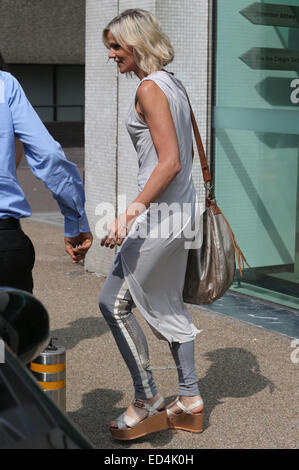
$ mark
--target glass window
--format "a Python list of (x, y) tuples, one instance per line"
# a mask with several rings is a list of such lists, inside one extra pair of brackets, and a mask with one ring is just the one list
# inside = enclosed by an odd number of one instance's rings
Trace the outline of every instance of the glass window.
[(74, 65), (70, 66), (66, 65), (57, 66), (57, 75), (56, 79), (57, 93), (57, 121), (84, 121), (84, 67), (79, 65), (78, 66)]
[(9, 72), (13, 74), (18, 80), (22, 86), (29, 100), (33, 106), (41, 106), (36, 108), (36, 110), (43, 121), (48, 122), (54, 120), (54, 111), (53, 106), (54, 100), (53, 77), (53, 70), (51, 65), (42, 65), (44, 66), (21, 64), (23, 65), (9, 65)]
[(82, 65), (40, 65), (34, 64), (30, 65), (24, 64), (13, 64), (9, 66), (9, 71), (18, 79), (25, 91), (30, 101), (43, 121), (48, 122), (84, 121), (84, 81), (85, 67)]
[(250, 3), (246, 0), (216, 1), (216, 38), (215, 105), (213, 109), (215, 185), (218, 203), (230, 222), (239, 244), (250, 266), (241, 280), (235, 282), (233, 288), (239, 292), (259, 297), (299, 309), (299, 205), (298, 201), (299, 97), (299, 15), (298, 0), (275, 0)]

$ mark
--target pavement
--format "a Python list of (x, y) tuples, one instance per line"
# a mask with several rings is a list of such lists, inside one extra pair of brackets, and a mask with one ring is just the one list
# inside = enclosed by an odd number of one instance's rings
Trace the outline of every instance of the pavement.
[[(131, 378), (119, 353), (111, 333), (99, 311), (98, 297), (105, 279), (85, 270), (83, 264), (73, 265), (64, 250), (63, 229), (59, 224), (47, 224), (33, 217), (22, 222), (23, 229), (33, 241), (37, 253), (34, 271), (34, 294), (45, 306), (49, 313), (52, 336), (57, 337), (56, 344), (63, 345), (67, 351), (67, 415), (97, 449), (298, 449), (298, 358), (291, 338), (206, 309), (190, 306), (190, 312), (195, 326), (203, 331), (197, 336), (195, 347), (196, 364), (200, 389), (205, 405), (204, 431), (199, 435), (180, 431), (175, 433), (169, 430), (144, 437), (132, 442), (119, 442), (111, 439), (107, 423), (124, 411), (133, 398)], [(177, 394), (177, 374), (167, 343), (158, 340), (135, 308), (134, 312), (148, 339), (151, 363), (159, 390), (169, 404)], [(101, 249), (99, 242), (95, 237), (94, 243)], [(46, 210), (51, 211), (52, 207), (47, 206)]]

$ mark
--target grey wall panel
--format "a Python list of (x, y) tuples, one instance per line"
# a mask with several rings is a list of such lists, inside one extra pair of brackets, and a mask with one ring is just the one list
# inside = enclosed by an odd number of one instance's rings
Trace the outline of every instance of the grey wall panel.
[[(204, 147), (206, 145), (207, 117), (207, 78), (208, 56), (208, 0), (157, 0), (156, 14), (162, 24), (164, 30), (168, 35), (175, 50), (175, 59), (167, 68), (175, 74), (183, 83), (188, 93), (197, 121)], [(193, 168), (193, 177), (199, 196), (203, 202), (204, 196), (202, 174), (196, 150)], [(195, 140), (194, 142), (194, 149), (196, 149)]]
[[(118, 118), (118, 192), (122, 199), (120, 200), (126, 200), (128, 204), (134, 200), (137, 195), (137, 175), (138, 165), (136, 153), (125, 126), (125, 121), (129, 106), (134, 98), (139, 81), (138, 77), (129, 77), (119, 74), (119, 95)], [(150, 11), (155, 14), (156, 0), (139, 0), (138, 4), (138, 8), (142, 8)], [(119, 0), (119, 11), (121, 12), (127, 9), (136, 7), (136, 1), (132, 0)], [(118, 208), (121, 212), (121, 207)]]
[(85, 42), (85, 0), (0, 0), (0, 49), (7, 63), (38, 63), (45, 64), (49, 63), (66, 64), (84, 64)]

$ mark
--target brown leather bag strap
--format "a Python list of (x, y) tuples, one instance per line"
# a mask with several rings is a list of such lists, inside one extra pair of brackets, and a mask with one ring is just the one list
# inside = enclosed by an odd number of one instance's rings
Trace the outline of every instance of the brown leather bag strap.
[(194, 134), (197, 148), (202, 170), (203, 178), (205, 183), (211, 182), (212, 180), (209, 168), (204, 149), (202, 142), (197, 124), (192, 108), (189, 98), (187, 93), (186, 93), (188, 101), (190, 108), (191, 117), (193, 129)]
[[(195, 117), (192, 108), (189, 98), (187, 93), (186, 93), (188, 101), (190, 107), (191, 117), (194, 134), (199, 156), (202, 169), (203, 177), (205, 183), (211, 182), (212, 180), (209, 168), (204, 149), (200, 135)], [(227, 220), (222, 212), (217, 205), (215, 199), (211, 199), (208, 196), (206, 200), (207, 207), (211, 207), (215, 214), (217, 213), (222, 215), (228, 227), (229, 232), (231, 237), (237, 259), (241, 277), (244, 271), (245, 263), (250, 269), (250, 266), (241, 250), (236, 241), (234, 235), (230, 226)]]

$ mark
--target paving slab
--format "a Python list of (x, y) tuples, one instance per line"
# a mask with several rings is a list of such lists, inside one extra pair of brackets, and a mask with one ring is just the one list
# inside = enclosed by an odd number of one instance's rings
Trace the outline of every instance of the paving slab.
[[(85, 271), (83, 264), (75, 265), (64, 251), (63, 228), (27, 219), (22, 224), (24, 230), (32, 239), (36, 252), (36, 261), (34, 271), (34, 294), (48, 309), (52, 335), (59, 339), (55, 342), (67, 348), (67, 414), (97, 448), (108, 449), (291, 449), (298, 448), (298, 385), (299, 355), (291, 338), (206, 309), (190, 307), (190, 312), (195, 326), (203, 331), (197, 337), (195, 345), (196, 363), (200, 388), (205, 404), (204, 432), (198, 435), (180, 431), (176, 432), (166, 431), (144, 437), (134, 442), (119, 442), (112, 439), (108, 430), (108, 422), (123, 412), (133, 397), (131, 378), (110, 332), (98, 309), (98, 297), (105, 279)], [(151, 364), (158, 387), (168, 403), (177, 395), (177, 374), (167, 343), (156, 338), (136, 308), (134, 313), (143, 328), (149, 343)], [(99, 242), (96, 238), (94, 242), (101, 249)]]

